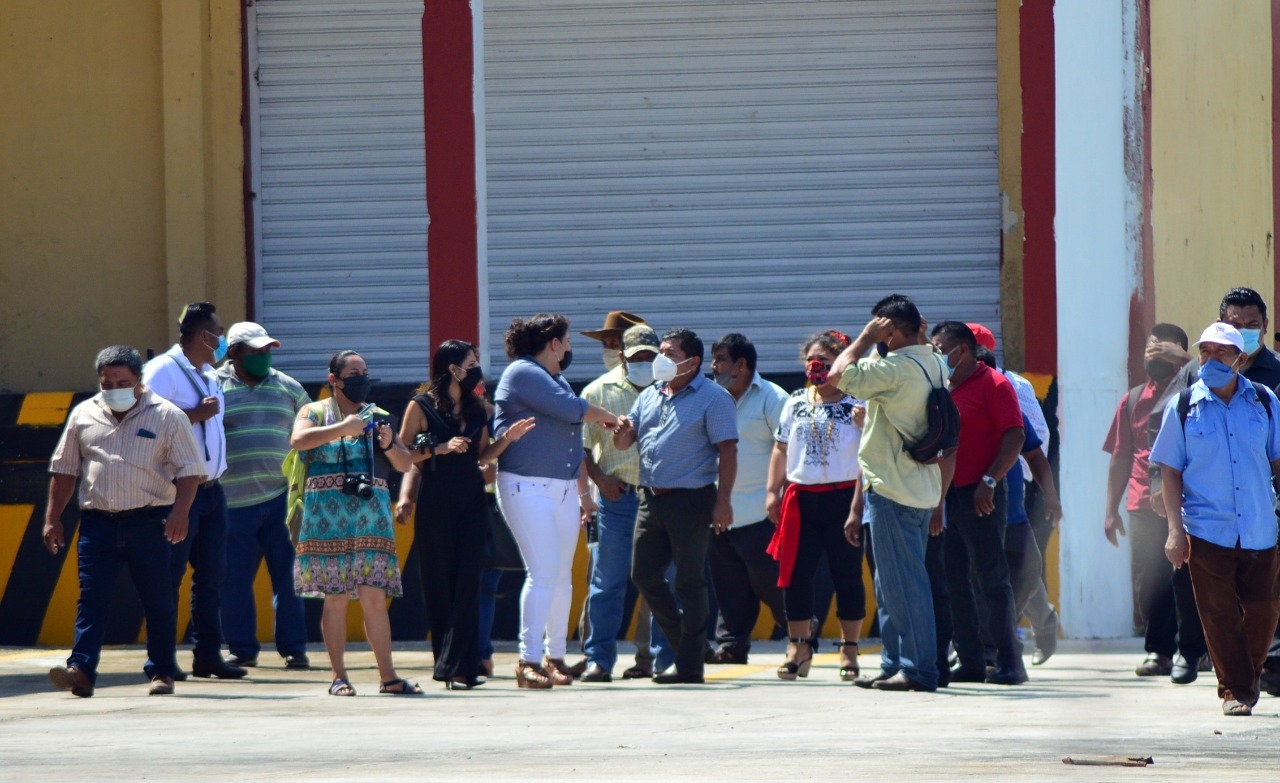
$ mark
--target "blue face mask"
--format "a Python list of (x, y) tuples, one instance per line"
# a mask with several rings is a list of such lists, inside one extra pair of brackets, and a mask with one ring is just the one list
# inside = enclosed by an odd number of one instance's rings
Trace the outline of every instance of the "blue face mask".
[(1228, 386), (1236, 373), (1228, 366), (1216, 360), (1211, 360), (1206, 363), (1202, 364), (1199, 370), (1199, 377), (1211, 390)]
[[(950, 360), (950, 351), (944, 355), (947, 366), (948, 372), (948, 380), (952, 379), (956, 370), (958, 369), (958, 365), (956, 366), (951, 365)], [(955, 348), (951, 351), (954, 352)]]
[(1262, 329), (1242, 329), (1238, 330), (1243, 337), (1244, 345), (1244, 352), (1247, 354), (1252, 354), (1259, 348), (1261, 339)]
[(214, 356), (213, 360), (215, 364), (221, 362), (225, 357), (228, 352), (228, 343), (225, 335), (218, 335), (218, 344), (214, 351)]

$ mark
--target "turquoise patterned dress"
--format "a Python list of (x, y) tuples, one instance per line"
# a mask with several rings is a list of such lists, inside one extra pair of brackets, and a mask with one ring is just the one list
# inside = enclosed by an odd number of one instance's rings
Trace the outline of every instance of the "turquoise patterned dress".
[[(344, 474), (372, 473), (372, 434), (358, 438), (347, 438), (322, 445), (301, 454), (308, 463), (303, 512), (294, 570), (295, 592), (306, 599), (346, 593), (355, 599), (357, 584), (380, 588), (393, 598), (402, 596), (402, 579), (395, 546), (391, 500), (385, 475), (374, 475), (374, 497), (365, 499), (342, 492)], [(309, 414), (316, 425), (334, 424), (333, 406), (326, 405), (323, 415), (312, 410)], [(343, 445), (347, 456), (344, 470)]]

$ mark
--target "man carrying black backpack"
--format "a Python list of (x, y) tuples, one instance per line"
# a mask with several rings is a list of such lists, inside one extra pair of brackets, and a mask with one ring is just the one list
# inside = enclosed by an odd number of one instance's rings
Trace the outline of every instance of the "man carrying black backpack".
[[(931, 430), (929, 413), (934, 389), (945, 386), (946, 368), (923, 337), (923, 320), (911, 299), (897, 293), (884, 298), (872, 309), (873, 319), (833, 364), (831, 371), (842, 391), (867, 402), (867, 418), (859, 449), (865, 514), (878, 564), (874, 582), (883, 647), (881, 672), (854, 682), (857, 686), (896, 691), (934, 691), (939, 680), (932, 596), (925, 560), (931, 514), (941, 499), (944, 471), (950, 469), (950, 458), (940, 463), (919, 461), (907, 450), (918, 445)], [(845, 533), (853, 541), (860, 540), (863, 512), (855, 503)], [(942, 441), (936, 450), (947, 451)]]

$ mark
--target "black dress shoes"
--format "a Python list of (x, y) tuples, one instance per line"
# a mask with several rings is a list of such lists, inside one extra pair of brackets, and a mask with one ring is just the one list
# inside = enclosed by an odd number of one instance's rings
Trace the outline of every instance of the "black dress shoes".
[(934, 690), (917, 681), (912, 679), (902, 672), (898, 672), (891, 677), (877, 681), (872, 684), (873, 689), (887, 691), (906, 691), (929, 692)]
[(193, 662), (192, 673), (195, 677), (206, 678), (231, 679), (239, 679), (244, 677), (247, 673), (246, 669), (229, 664), (219, 656), (213, 659), (205, 660), (197, 660)]
[(579, 681), (593, 683), (608, 683), (612, 681), (612, 676), (610, 671), (606, 669), (596, 662), (592, 661), (587, 666), (582, 674), (579, 678)]
[(311, 667), (309, 659), (306, 654), (285, 655), (285, 668), (292, 670), (309, 670)]
[(1022, 684), (1028, 681), (1028, 677), (1026, 673), (1018, 667), (1010, 666), (999, 667), (984, 679), (987, 684), (1006, 685), (1017, 685)]
[(259, 664), (257, 656), (243, 655), (232, 655), (228, 662), (229, 665), (237, 667), (255, 667)]
[(1188, 684), (1193, 682), (1197, 679), (1200, 659), (1198, 658), (1194, 661), (1189, 661), (1181, 655), (1177, 655), (1172, 662), (1170, 674), (1170, 679), (1173, 684)]
[(672, 667), (663, 672), (654, 675), (652, 681), (656, 684), (703, 684), (705, 681), (702, 670), (681, 670), (674, 666)]
[(951, 669), (950, 679), (950, 683), (983, 683), (987, 682), (987, 672), (985, 667), (979, 668), (968, 668), (961, 666), (957, 666)]

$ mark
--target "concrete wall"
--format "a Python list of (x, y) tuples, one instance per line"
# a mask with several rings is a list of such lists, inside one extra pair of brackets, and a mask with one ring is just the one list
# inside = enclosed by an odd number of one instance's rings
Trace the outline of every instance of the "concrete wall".
[(0, 3), (0, 94), (5, 95), (5, 119), (0, 124), (0, 354), (0, 390), (22, 391), (93, 388), (92, 356), (102, 345), (119, 342), (162, 350), (174, 340), (176, 315), (185, 301), (207, 298), (219, 303), (228, 323), (244, 314), (245, 266), (242, 171), (240, 4), (213, 0), (131, 0), (107, 3), (50, 0), (38, 3)]
[(1260, 291), (1273, 307), (1274, 275), (1272, 161), (1272, 36), (1271, 3), (1260, 0), (1208, 4), (1194, 0), (1161, 0), (1151, 3), (1152, 176), (1152, 220), (1157, 319), (1180, 324), (1193, 336), (1216, 317), (1220, 296), (1231, 286), (1246, 285)]

